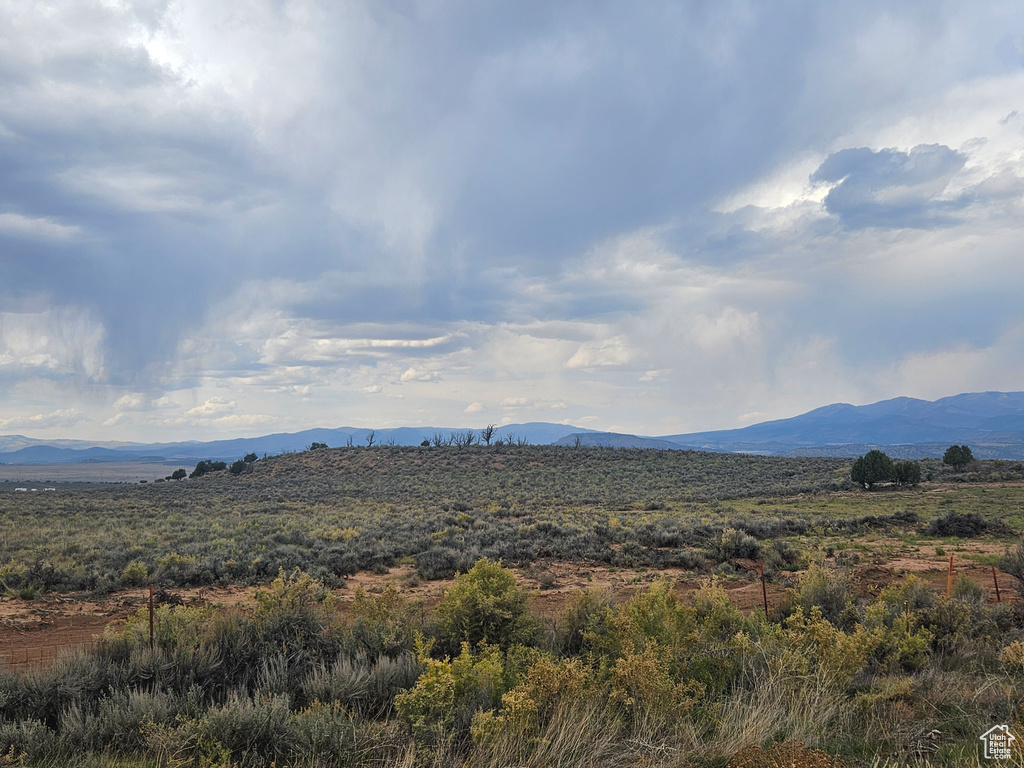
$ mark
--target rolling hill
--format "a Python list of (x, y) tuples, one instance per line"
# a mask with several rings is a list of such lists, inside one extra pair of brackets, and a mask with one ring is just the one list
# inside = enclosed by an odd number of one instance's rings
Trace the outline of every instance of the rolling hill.
[[(860, 406), (841, 403), (828, 405), (791, 418), (764, 422), (737, 429), (655, 436), (603, 432), (569, 425), (538, 422), (505, 425), (495, 435), (503, 440), (510, 437), (533, 444), (578, 445), (649, 449), (681, 449), (791, 456), (857, 456), (872, 448), (881, 448), (894, 456), (912, 458), (941, 455), (950, 444), (969, 444), (977, 457), (1024, 459), (1024, 392), (964, 393), (932, 401), (901, 397)], [(337, 427), (206, 442), (136, 443), (69, 440), (38, 440), (18, 435), (0, 436), (0, 464), (35, 464), (97, 462), (164, 461), (178, 463), (207, 459), (234, 460), (247, 453), (274, 454), (304, 450), (315, 442), (331, 446), (366, 445), (371, 429)], [(467, 430), (424, 426), (374, 430), (375, 444), (414, 445)]]

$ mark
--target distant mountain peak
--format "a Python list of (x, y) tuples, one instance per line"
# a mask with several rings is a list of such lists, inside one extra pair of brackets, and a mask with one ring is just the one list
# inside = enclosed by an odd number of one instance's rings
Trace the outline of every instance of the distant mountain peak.
[[(956, 394), (933, 401), (903, 396), (858, 406), (847, 403), (832, 403), (792, 417), (758, 423), (743, 428), (656, 437), (605, 432), (571, 425), (534, 422), (498, 426), (496, 437), (504, 439), (510, 435), (533, 444), (550, 444), (645, 448), (689, 448), (701, 450), (796, 455), (860, 455), (866, 447), (893, 447), (894, 455), (914, 456), (940, 455), (949, 444), (969, 444), (978, 458), (1024, 458), (1024, 392), (986, 392)], [(19, 435), (0, 436), (0, 463), (54, 463), (86, 461), (136, 461), (145, 456), (160, 456), (182, 462), (203, 459), (233, 460), (253, 451), (259, 455), (303, 450), (316, 441), (330, 446), (365, 445), (370, 428), (338, 427), (205, 442), (189, 441), (144, 444), (119, 441), (37, 440)], [(375, 429), (375, 444), (416, 445), (468, 429), (428, 426)]]

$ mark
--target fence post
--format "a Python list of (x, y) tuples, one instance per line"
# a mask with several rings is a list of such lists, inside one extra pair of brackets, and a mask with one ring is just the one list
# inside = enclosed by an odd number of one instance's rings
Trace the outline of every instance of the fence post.
[(996, 569), (995, 566), (992, 566), (992, 574), (995, 587), (996, 597), (997, 603), (1000, 603), (1001, 601), (1000, 591), (998, 582)]
[(948, 574), (947, 581), (947, 598), (951, 597), (952, 588), (953, 582), (953, 563), (954, 555), (951, 554), (949, 558)]
[(760, 576), (765, 614), (767, 619), (768, 613), (768, 603), (767, 598), (764, 563), (763, 559), (760, 563)]
[(151, 652), (154, 650), (154, 594), (152, 582), (149, 586), (149, 598), (148, 602), (149, 614), (149, 644)]

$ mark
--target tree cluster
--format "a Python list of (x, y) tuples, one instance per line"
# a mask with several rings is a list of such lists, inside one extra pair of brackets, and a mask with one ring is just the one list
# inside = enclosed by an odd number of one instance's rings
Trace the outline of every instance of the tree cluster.
[(197, 463), (196, 467), (189, 476), (191, 480), (202, 476), (210, 472), (221, 471), (227, 468), (227, 464), (223, 461), (202, 460)]
[(877, 449), (868, 452), (854, 462), (851, 472), (851, 480), (871, 490), (875, 484), (884, 483), (892, 483), (898, 486), (910, 486), (917, 485), (921, 479), (921, 469), (919, 463), (915, 461), (894, 461), (883, 452)]

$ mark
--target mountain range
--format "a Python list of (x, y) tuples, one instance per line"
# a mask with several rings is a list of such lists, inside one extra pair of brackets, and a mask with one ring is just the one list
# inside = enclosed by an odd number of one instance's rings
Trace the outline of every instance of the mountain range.
[[(1024, 459), (1024, 392), (964, 393), (932, 401), (901, 397), (865, 405), (831, 404), (791, 418), (764, 422), (738, 429), (659, 436), (628, 435), (543, 422), (504, 425), (496, 431), (496, 438), (540, 444), (603, 446), (619, 448), (683, 449), (797, 456), (857, 456), (872, 448), (881, 448), (894, 457), (909, 458), (940, 456), (950, 444), (970, 444), (975, 457)], [(126, 461), (179, 463), (201, 459), (234, 460), (250, 452), (261, 455), (304, 450), (315, 442), (331, 446), (366, 445), (371, 429), (344, 427), (205, 442), (137, 443), (119, 441), (39, 440), (17, 435), (0, 436), (0, 464), (35, 464)], [(374, 431), (375, 444), (414, 445), (468, 430), (432, 427), (401, 427)]]

